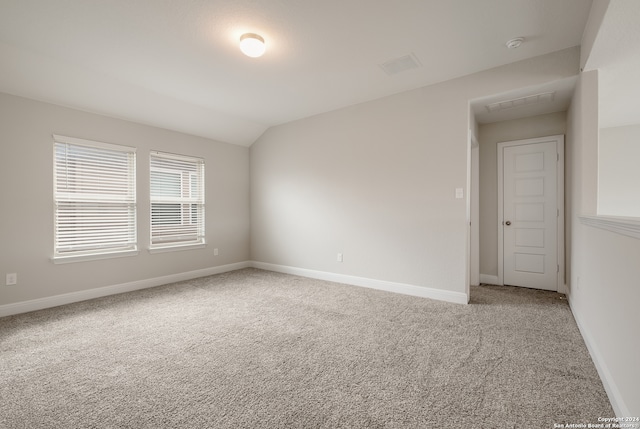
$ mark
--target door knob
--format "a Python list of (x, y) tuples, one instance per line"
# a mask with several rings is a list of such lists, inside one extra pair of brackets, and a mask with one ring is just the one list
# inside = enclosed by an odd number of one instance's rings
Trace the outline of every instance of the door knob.
[(507, 221), (504, 223), (508, 226), (511, 225), (511, 221)]

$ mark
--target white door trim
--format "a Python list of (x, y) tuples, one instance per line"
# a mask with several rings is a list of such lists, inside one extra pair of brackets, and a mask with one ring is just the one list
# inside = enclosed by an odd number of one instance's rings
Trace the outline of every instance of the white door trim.
[(468, 175), (469, 179), (468, 183), (467, 202), (467, 212), (470, 224), (470, 235), (469, 239), (470, 253), (469, 269), (470, 269), (469, 283), (476, 286), (480, 284), (479, 255), (480, 254), (479, 239), (479, 142), (474, 134), (470, 129), (470, 164), (468, 167)]
[(564, 220), (565, 215), (564, 208), (564, 134), (545, 137), (503, 142), (497, 143), (498, 167), (498, 284), (504, 285), (504, 250), (503, 211), (504, 207), (503, 192), (504, 187), (503, 150), (504, 147), (525, 145), (546, 142), (550, 140), (556, 140), (558, 157), (557, 168), (557, 206), (558, 210), (557, 223), (557, 263), (559, 268), (557, 275), (557, 291), (561, 293), (566, 293), (564, 281), (565, 275), (565, 243)]

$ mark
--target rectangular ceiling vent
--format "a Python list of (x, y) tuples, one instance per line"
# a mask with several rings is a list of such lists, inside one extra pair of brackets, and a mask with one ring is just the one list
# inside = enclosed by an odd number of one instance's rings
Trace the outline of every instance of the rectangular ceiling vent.
[(402, 57), (387, 61), (387, 62), (380, 64), (380, 66), (384, 71), (387, 75), (391, 76), (408, 70), (417, 68), (421, 65), (419, 61), (415, 55), (412, 53)]
[(555, 91), (551, 92), (547, 92), (514, 99), (497, 102), (486, 105), (485, 107), (489, 113), (523, 106), (542, 103), (550, 102), (554, 100), (555, 95)]

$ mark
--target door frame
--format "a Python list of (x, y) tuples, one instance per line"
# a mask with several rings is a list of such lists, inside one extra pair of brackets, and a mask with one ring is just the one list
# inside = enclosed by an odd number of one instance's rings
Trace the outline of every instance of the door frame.
[(467, 176), (467, 199), (468, 247), (468, 263), (469, 277), (467, 283), (470, 285), (476, 286), (480, 284), (480, 280), (479, 257), (480, 253), (479, 238), (479, 227), (480, 223), (479, 214), (479, 142), (471, 129), (469, 133)]
[(504, 232), (503, 228), (504, 216), (504, 174), (503, 147), (518, 146), (547, 142), (551, 140), (555, 140), (557, 149), (557, 207), (558, 211), (557, 222), (557, 263), (558, 267), (557, 278), (557, 292), (566, 294), (565, 280), (565, 232), (564, 177), (564, 135), (553, 135), (551, 136), (511, 141), (497, 143), (498, 169), (498, 283), (504, 286)]

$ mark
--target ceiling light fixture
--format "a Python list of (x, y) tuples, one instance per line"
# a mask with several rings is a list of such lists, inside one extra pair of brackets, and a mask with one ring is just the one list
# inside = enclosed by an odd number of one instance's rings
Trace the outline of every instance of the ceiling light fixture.
[(506, 46), (510, 49), (515, 49), (521, 46), (521, 45), (524, 41), (524, 38), (522, 37), (515, 37), (517, 38), (510, 39), (510, 40), (506, 42)]
[(244, 33), (240, 38), (240, 48), (243, 53), (248, 56), (254, 58), (259, 57), (263, 55), (265, 51), (265, 44), (264, 40), (260, 35), (252, 33)]

